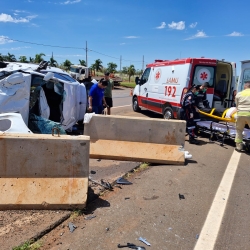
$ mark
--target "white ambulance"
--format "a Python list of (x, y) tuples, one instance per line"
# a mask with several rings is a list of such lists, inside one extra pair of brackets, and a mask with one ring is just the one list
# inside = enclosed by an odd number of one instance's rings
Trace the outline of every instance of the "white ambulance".
[(224, 108), (231, 107), (232, 103), (232, 98), (233, 92), (236, 88), (235, 84), (236, 64), (222, 60), (203, 58), (185, 58), (187, 59), (165, 60), (155, 60), (155, 62), (147, 65), (145, 70), (141, 78), (136, 77), (136, 86), (133, 91), (132, 104), (134, 112), (139, 112), (141, 108), (145, 108), (154, 112), (162, 114), (165, 119), (179, 118), (181, 105), (180, 104), (182, 97), (189, 89), (193, 84), (200, 85), (206, 82), (210, 83), (207, 92), (207, 98), (211, 107), (220, 108)]

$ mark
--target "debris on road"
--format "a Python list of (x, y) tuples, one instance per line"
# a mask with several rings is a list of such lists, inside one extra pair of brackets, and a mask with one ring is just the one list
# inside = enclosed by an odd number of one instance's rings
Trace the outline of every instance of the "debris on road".
[(71, 222), (68, 222), (70, 223), (68, 224), (70, 232), (73, 233), (73, 231), (78, 227), (76, 226)]
[(116, 182), (118, 184), (127, 185), (131, 185), (132, 183), (125, 179), (126, 178), (120, 177), (119, 177)]
[(96, 217), (95, 215), (90, 215), (92, 216), (88, 216), (83, 219), (87, 220), (90, 220)]
[(147, 245), (150, 246), (151, 244), (145, 239), (147, 238), (139, 237), (139, 241), (141, 241)]
[(180, 199), (185, 199), (185, 196), (181, 194), (179, 194), (179, 199), (182, 200)]
[(159, 198), (159, 196), (153, 195), (152, 197), (146, 198), (148, 197), (143, 197), (144, 200), (155, 200)]
[(112, 185), (108, 182), (103, 182), (105, 181), (101, 180), (101, 183), (97, 182), (98, 181), (93, 180), (91, 176), (89, 176), (89, 180), (95, 184), (99, 185), (105, 188), (106, 189), (113, 190), (113, 189)]
[(123, 248), (127, 247), (133, 249), (142, 250), (146, 250), (146, 248), (142, 246), (136, 246), (136, 245), (131, 243), (127, 243), (127, 245), (120, 245), (119, 243), (117, 247), (119, 248)]

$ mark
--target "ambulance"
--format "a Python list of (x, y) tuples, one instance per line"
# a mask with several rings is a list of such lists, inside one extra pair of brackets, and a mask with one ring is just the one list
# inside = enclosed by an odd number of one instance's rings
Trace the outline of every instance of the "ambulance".
[(236, 64), (231, 62), (227, 62), (224, 60), (211, 59), (202, 57), (203, 58), (191, 58), (171, 60), (155, 60), (155, 62), (148, 64), (141, 77), (135, 77), (136, 86), (133, 91), (132, 102), (132, 107), (135, 112), (139, 112), (143, 108), (163, 115), (164, 119), (180, 118), (180, 102), (184, 94), (190, 89), (192, 85), (201, 85), (207, 81), (209, 85), (207, 92), (207, 99), (209, 102), (211, 108), (224, 109), (232, 106), (234, 91), (236, 87)]

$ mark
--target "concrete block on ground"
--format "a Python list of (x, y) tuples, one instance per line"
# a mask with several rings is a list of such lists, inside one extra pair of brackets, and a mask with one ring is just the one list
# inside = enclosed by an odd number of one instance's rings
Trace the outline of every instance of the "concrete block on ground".
[(88, 188), (89, 164), (89, 155), (90, 141), (88, 136), (72, 136), (64, 135), (58, 136), (34, 134), (4, 134), (0, 136), (0, 190), (1, 194), (0, 199), (0, 209), (63, 209), (84, 208), (86, 204)]
[(185, 160), (185, 152), (179, 150), (180, 146), (185, 144), (185, 140), (186, 122), (177, 120), (169, 120), (145, 118), (131, 117), (94, 115), (88, 124), (85, 124), (84, 130), (84, 134), (90, 136), (91, 141), (90, 148), (90, 158), (96, 158), (120, 160), (169, 164), (184, 164)]
[(91, 140), (96, 139), (110, 140), (125, 141), (131, 141), (140, 142), (161, 144), (176, 145), (181, 145), (185, 143), (186, 122), (181, 120), (170, 120), (147, 118), (134, 117), (116, 116), (112, 115), (108, 116), (100, 115), (94, 115), (88, 124), (84, 124), (84, 134), (90, 136)]
[(181, 147), (174, 145), (168, 145), (149, 143), (132, 142), (124, 141), (97, 140), (93, 141), (91, 139), (90, 157), (98, 159), (100, 158), (104, 159), (123, 160), (132, 161), (147, 162), (151, 163), (168, 164), (183, 164), (185, 161), (185, 157), (184, 152), (179, 150)]

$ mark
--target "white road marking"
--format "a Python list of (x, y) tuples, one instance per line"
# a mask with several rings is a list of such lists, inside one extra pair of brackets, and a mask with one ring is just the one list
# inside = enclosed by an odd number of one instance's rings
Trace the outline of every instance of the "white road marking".
[(235, 150), (234, 151), (229, 162), (222, 179), (218, 188), (212, 204), (201, 232), (198, 240), (194, 249), (195, 250), (213, 250), (214, 248), (221, 224), (226, 207), (229, 197), (235, 174), (237, 169), (241, 154)]
[(133, 106), (131, 104), (129, 105), (120, 106), (112, 107), (112, 109), (117, 108), (119, 108), (129, 106)]

